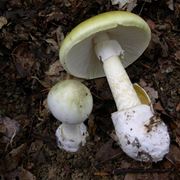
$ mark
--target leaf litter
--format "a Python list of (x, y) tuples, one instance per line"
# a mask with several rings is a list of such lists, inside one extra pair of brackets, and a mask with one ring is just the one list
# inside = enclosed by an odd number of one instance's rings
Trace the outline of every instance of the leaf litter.
[[(1, 179), (23, 179), (27, 180), (36, 179), (97, 179), (101, 178), (108, 179), (111, 177), (115, 179), (156, 179), (179, 179), (179, 175), (180, 119), (179, 83), (180, 84), (179, 64), (179, 20), (180, 8), (179, 1), (139, 1), (118, 1), (125, 4), (113, 4), (108, 0), (81, 1), (74, 0), (62, 1), (58, 0), (48, 1), (37, 0), (39, 1), (4, 0), (0, 2), (0, 10), (1, 14), (0, 19), (0, 61), (1, 65), (0, 88), (0, 97), (1, 101), (0, 108), (0, 161)], [(59, 62), (58, 50), (64, 37), (71, 29), (84, 20), (102, 12), (120, 9), (129, 10), (143, 17), (148, 23), (152, 31), (152, 40), (146, 52), (131, 66), (126, 69), (133, 83), (139, 83), (149, 93), (156, 111), (160, 114), (165, 122), (168, 126), (171, 137), (171, 145), (169, 154), (159, 163), (143, 163), (136, 162), (125, 155), (119, 147), (113, 134), (113, 125), (111, 119), (110, 114), (116, 110), (112, 95), (108, 86), (106, 79), (102, 78), (89, 81), (83, 81), (90, 89), (93, 95), (94, 105), (92, 114), (86, 122), (89, 129), (89, 135), (86, 146), (76, 153), (67, 153), (57, 148), (54, 132), (60, 123), (49, 113), (46, 106), (46, 99), (49, 88), (57, 82), (64, 79), (68, 76)]]

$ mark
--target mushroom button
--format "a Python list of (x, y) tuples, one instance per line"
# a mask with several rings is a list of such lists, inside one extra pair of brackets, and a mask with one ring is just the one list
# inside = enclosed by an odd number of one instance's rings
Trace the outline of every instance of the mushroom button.
[(70, 152), (75, 152), (79, 149), (80, 145), (84, 145), (86, 141), (86, 138), (88, 134), (86, 127), (83, 122), (87, 119), (92, 110), (93, 105), (93, 101), (92, 96), (88, 88), (80, 82), (76, 80), (65, 80), (58, 83), (54, 86), (51, 89), (48, 95), (47, 101), (48, 103), (48, 107), (51, 112), (55, 118), (62, 122), (62, 123), (56, 131), (57, 143), (60, 148)]
[[(139, 90), (137, 93), (130, 80), (124, 68), (133, 63), (144, 51), (147, 47), (151, 38), (151, 32), (147, 23), (139, 16), (129, 12), (121, 11), (112, 11), (110, 12), (102, 13), (83, 22), (74, 28), (67, 36), (64, 40), (60, 49), (60, 60), (66, 71), (73, 75), (81, 78), (90, 79), (106, 76), (117, 107), (118, 111), (112, 114), (112, 118), (119, 141), (120, 145), (124, 152), (134, 159), (142, 161), (160, 161), (169, 150), (169, 142), (170, 140), (166, 125), (161, 120), (157, 125), (152, 127), (151, 131), (147, 131), (147, 127), (151, 120), (154, 116), (154, 112), (149, 104), (146, 104), (141, 101), (139, 95), (145, 94), (147, 100), (149, 98), (141, 87), (135, 88)], [(128, 124), (124, 122), (128, 120)]]

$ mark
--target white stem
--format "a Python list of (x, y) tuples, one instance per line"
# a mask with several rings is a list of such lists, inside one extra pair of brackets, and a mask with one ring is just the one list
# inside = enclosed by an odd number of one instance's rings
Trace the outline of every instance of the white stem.
[(129, 78), (123, 66), (119, 57), (119, 56), (123, 56), (124, 51), (122, 49), (120, 45), (117, 41), (113, 40), (109, 40), (109, 38), (107, 34), (103, 33), (94, 38), (95, 47), (95, 51), (98, 58), (103, 61), (104, 72), (105, 72), (108, 82), (114, 98), (118, 111), (119, 111), (133, 107), (141, 104), (141, 103), (137, 95)]
[(64, 138), (67, 139), (77, 141), (81, 141), (82, 138), (80, 128), (80, 124), (68, 124), (62, 123), (62, 133)]

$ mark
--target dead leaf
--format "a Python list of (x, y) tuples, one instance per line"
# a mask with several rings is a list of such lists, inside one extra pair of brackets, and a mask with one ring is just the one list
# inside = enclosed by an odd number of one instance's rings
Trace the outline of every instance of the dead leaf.
[(64, 14), (60, 11), (55, 11), (54, 9), (54, 11), (49, 13), (49, 14), (46, 15), (46, 21), (49, 22), (54, 20), (55, 21), (59, 21), (63, 19), (64, 18)]
[(180, 168), (180, 150), (177, 146), (173, 145), (170, 146), (170, 151), (169, 152), (166, 156), (167, 159), (173, 164), (174, 164), (175, 167), (176, 165), (176, 168)]
[(29, 149), (29, 154), (32, 154), (40, 151), (43, 145), (43, 142), (41, 140), (37, 140), (33, 142), (32, 143)]
[[(176, 140), (175, 138), (177, 145), (178, 143), (179, 148), (180, 146), (180, 130), (177, 130), (177, 131)], [(178, 131), (179, 131), (179, 132), (178, 133)]]
[(29, 45), (27, 43), (23, 43), (21, 44), (14, 49), (12, 55), (14, 62), (15, 65), (18, 72), (21, 76), (21, 77), (25, 77), (29, 75), (33, 72), (33, 66), (34, 66), (36, 61), (35, 60), (34, 54), (30, 51)]
[(146, 87), (147, 85), (146, 81), (144, 79), (140, 79), (139, 84), (142, 88)]
[(57, 60), (52, 64), (50, 65), (48, 71), (44, 73), (47, 75), (50, 76), (59, 76), (61, 71), (65, 70), (64, 69), (60, 63), (60, 62), (61, 61)]
[(91, 136), (95, 136), (96, 132), (96, 127), (97, 129), (95, 122), (94, 121), (94, 117), (95, 119), (94, 115), (91, 114), (88, 119), (88, 131), (90, 135)]
[(14, 149), (7, 154), (4, 161), (5, 162), (5, 166), (7, 171), (11, 171), (15, 169), (18, 166), (24, 155), (25, 149), (26, 151), (27, 145), (25, 144), (23, 144), (21, 145), (15, 149)]
[(0, 122), (0, 132), (1, 136), (5, 134), (6, 132), (6, 127), (4, 126), (5, 125)]
[(95, 172), (94, 175), (97, 176), (101, 176), (101, 177), (105, 176), (109, 176), (110, 174), (107, 172)]
[(60, 48), (61, 42), (62, 42), (64, 38), (64, 34), (62, 30), (61, 26), (58, 26), (58, 27), (55, 32), (56, 33), (57, 41)]
[(126, 173), (124, 180), (153, 180), (151, 179), (156, 180), (162, 180), (166, 179), (166, 178), (168, 174), (166, 173), (160, 174), (162, 173), (143, 173), (145, 174), (139, 173), (137, 174), (129, 173), (127, 175)]
[(174, 0), (169, 0), (167, 1), (166, 2), (166, 3), (168, 6), (170, 10), (174, 11)]
[(160, 101), (159, 101), (153, 105), (154, 109), (158, 111), (164, 112), (165, 114), (165, 111), (163, 107), (162, 106)]
[(55, 52), (58, 51), (59, 47), (57, 43), (54, 39), (50, 38), (49, 38), (45, 40), (49, 45), (51, 45), (52, 48), (50, 49)]
[(107, 161), (112, 159), (122, 154), (122, 150), (118, 147), (120, 146), (116, 147), (113, 147), (114, 141), (111, 139), (104, 144), (103, 145), (96, 154), (95, 157), (96, 159), (99, 163)]
[(180, 149), (180, 121), (176, 121), (173, 125), (174, 125), (172, 128), (175, 136), (175, 140), (179, 147)]
[(176, 50), (175, 57), (178, 61), (179, 59), (180, 61), (180, 50), (178, 50), (177, 52)]
[(20, 130), (20, 126), (18, 122), (14, 120), (7, 117), (2, 118), (1, 116), (0, 118), (0, 133), (1, 133), (3, 137), (2, 136), (2, 141), (5, 143), (9, 143), (13, 141), (13, 139), (19, 131)]
[(5, 179), (10, 180), (18, 180), (16, 179), (23, 180), (36, 180), (36, 178), (32, 173), (21, 167), (20, 167), (14, 171), (9, 173), (5, 175)]
[(17, 120), (23, 130), (25, 130), (25, 128), (26, 128), (30, 125), (31, 121), (28, 117), (27, 115), (22, 114), (15, 117), (16, 122)]
[(7, 19), (5, 18), (7, 17), (1, 16), (0, 17), (0, 29), (2, 29), (2, 27), (8, 23)]
[(161, 73), (169, 73), (173, 72), (173, 71), (175, 68), (171, 61), (168, 59), (161, 58), (163, 59), (159, 59), (159, 64)]
[(135, 8), (137, 4), (137, 0), (111, 0), (113, 6), (114, 5), (119, 5), (119, 9), (124, 9), (125, 10), (126, 8), (127, 11), (131, 11)]
[(146, 86), (148, 87), (144, 87), (144, 89), (145, 89), (147, 93), (150, 97), (152, 100), (153, 101), (155, 102), (156, 99), (158, 99), (158, 93), (154, 88), (150, 87)]
[(158, 47), (158, 51), (161, 53), (162, 57), (168, 57), (169, 53), (169, 48), (167, 44), (165, 39), (160, 39), (160, 35), (162, 34), (161, 32), (156, 30), (157, 31), (152, 31), (152, 37), (148, 48), (146, 53), (147, 53), (149, 57), (150, 55), (150, 59), (153, 59), (154, 58), (154, 54), (152, 52), (156, 50), (156, 52)]
[(47, 71), (44, 73), (48, 76), (45, 76), (43, 83), (43, 84), (47, 84), (49, 87), (49, 88), (51, 87), (59, 81), (65, 79), (66, 79), (67, 74), (64, 70), (64, 69), (61, 64), (59, 60), (56, 60), (55, 62), (50, 65), (48, 71)]
[(155, 30), (156, 26), (155, 22), (150, 19), (149, 19), (146, 21), (149, 26), (151, 30)]
[(57, 179), (57, 174), (56, 176), (57, 168), (55, 167), (50, 167), (48, 170), (48, 180), (53, 180)]
[(102, 90), (106, 82), (106, 79), (104, 78), (99, 78), (94, 80), (96, 87), (96, 88), (98, 91)]
[(132, 11), (137, 5), (137, 0), (130, 0), (128, 4), (127, 5), (127, 11)]
[(179, 112), (180, 110), (180, 103), (178, 103), (176, 107), (176, 111)]
[(42, 163), (46, 162), (46, 158), (43, 151), (42, 150), (44, 144), (42, 140), (36, 140), (33, 142), (32, 143), (29, 149), (29, 150), (28, 154), (29, 152), (29, 157), (31, 157), (31, 158), (34, 162), (37, 161), (38, 163)]
[(98, 98), (102, 99), (103, 100), (111, 100), (113, 99), (112, 94), (109, 87), (106, 79), (104, 78), (98, 78), (100, 79), (95, 79), (94, 81), (96, 86), (96, 90), (98, 93), (94, 94), (92, 94)]
[(32, 79), (36, 80), (45, 88), (49, 89), (51, 87), (51, 83), (48, 82), (50, 81), (44, 81), (39, 79), (39, 78), (35, 76), (31, 76)]
[(153, 104), (157, 101), (155, 100), (158, 99), (159, 95), (158, 97), (158, 93), (153, 87), (149, 87), (151, 86), (149, 85), (142, 79), (141, 78), (139, 83), (149, 96)]
[(8, 2), (12, 9), (13, 8), (19, 8), (23, 5), (22, 4), (21, 0), (9, 0)]

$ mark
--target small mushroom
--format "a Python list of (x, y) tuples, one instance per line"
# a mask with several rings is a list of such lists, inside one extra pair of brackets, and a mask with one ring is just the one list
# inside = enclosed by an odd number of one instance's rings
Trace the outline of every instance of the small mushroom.
[(49, 92), (47, 99), (48, 107), (51, 112), (55, 118), (62, 122), (62, 123), (58, 128), (56, 131), (57, 142), (59, 147), (60, 148), (70, 152), (76, 152), (79, 148), (81, 145), (85, 145), (88, 134), (86, 127), (83, 122), (87, 119), (90, 114), (92, 110), (93, 105), (93, 101), (92, 96), (89, 90), (85, 85), (80, 82), (76, 80), (68, 79), (70, 80), (65, 80), (58, 83), (54, 86), (53, 86)]
[[(116, 133), (119, 138), (119, 142), (124, 152), (134, 159), (142, 161), (160, 161), (169, 149), (169, 136), (166, 125), (162, 121), (159, 123), (149, 131), (146, 131), (147, 124), (149, 124), (152, 118), (156, 118), (150, 105), (143, 104), (137, 94), (124, 68), (133, 63), (144, 51), (147, 47), (151, 38), (151, 32), (149, 27), (143, 19), (135, 14), (123, 11), (113, 11), (100, 14), (85, 21), (80, 24), (71, 31), (64, 40), (60, 49), (60, 60), (66, 71), (73, 75), (81, 78), (90, 79), (106, 76), (116, 104), (118, 111), (112, 114), (112, 119), (115, 127)], [(154, 142), (150, 140), (143, 144), (142, 141), (146, 141), (147, 138), (157, 139)], [(129, 134), (129, 131), (135, 132), (137, 129), (137, 133)], [(130, 128), (134, 125), (134, 131)]]

